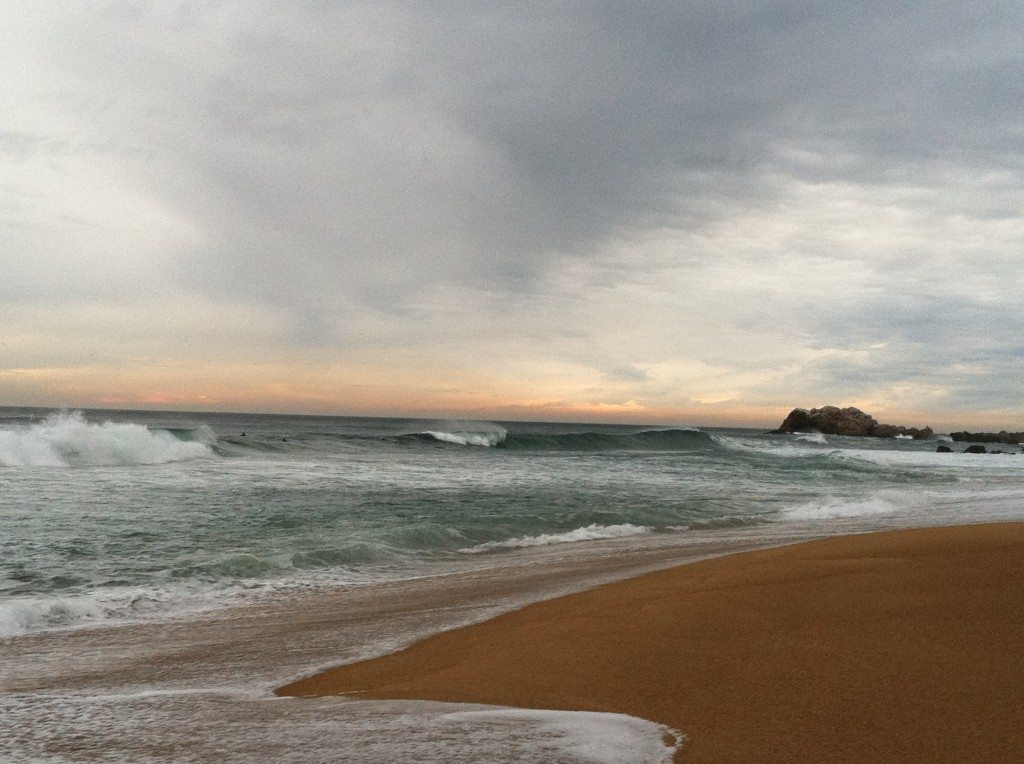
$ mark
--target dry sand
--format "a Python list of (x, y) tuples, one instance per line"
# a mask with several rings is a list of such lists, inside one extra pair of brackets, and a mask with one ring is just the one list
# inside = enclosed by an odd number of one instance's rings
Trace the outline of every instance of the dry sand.
[(667, 724), (689, 736), (679, 758), (686, 761), (1024, 761), (1024, 522), (901, 531), (835, 538), (698, 562), (529, 606), (479, 624), (436, 635), (393, 655), (332, 669), (279, 689), (279, 695), (358, 693), (360, 697), (434, 699), (535, 708), (622, 712)]

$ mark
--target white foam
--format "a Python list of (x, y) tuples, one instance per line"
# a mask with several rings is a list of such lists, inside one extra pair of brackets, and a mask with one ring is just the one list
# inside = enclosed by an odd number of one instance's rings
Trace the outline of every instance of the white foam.
[(768, 454), (776, 457), (789, 458), (798, 458), (810, 456), (822, 456), (823, 452), (819, 445), (830, 445), (821, 433), (800, 433), (789, 435), (784, 439), (770, 441), (763, 439), (745, 438), (734, 435), (728, 436), (715, 433), (709, 435), (718, 443), (730, 449), (749, 453)]
[(837, 457), (856, 459), (889, 468), (900, 468), (925, 469), (937, 467), (956, 470), (967, 475), (989, 475), (1024, 472), (1024, 462), (1016, 451), (1000, 454), (971, 454), (956, 450), (952, 453), (938, 453), (933, 449), (925, 450), (905, 448), (867, 449), (852, 451), (833, 452)]
[(865, 500), (829, 499), (821, 501), (810, 502), (782, 511), (781, 515), (784, 520), (803, 521), (821, 520), (894, 514), (899, 508), (894, 504), (879, 497), (873, 497)]
[(465, 554), (476, 554), (498, 549), (512, 549), (595, 540), (635, 536), (650, 532), (651, 528), (629, 524), (622, 524), (606, 526), (593, 524), (562, 533), (520, 537), (501, 541), (488, 542), (458, 551)]
[(43, 599), (21, 599), (0, 603), (0, 638), (6, 638), (33, 631), (50, 628), (58, 628), (81, 624), (102, 619), (105, 615), (101, 606), (96, 600), (88, 597), (58, 597)]
[[(563, 764), (669, 764), (684, 737), (669, 727), (639, 718), (610, 713), (530, 710), (419, 701), (367, 701), (334, 697), (303, 699), (269, 697), (267, 687), (272, 680), (257, 670), (244, 675), (235, 665), (224, 684), (217, 678), (188, 672), (177, 686), (126, 683), (111, 664), (99, 676), (122, 681), (121, 685), (102, 685), (82, 670), (68, 675), (92, 681), (85, 690), (0, 693), (0, 739), (6, 744), (0, 759), (6, 761), (184, 761), (247, 762), (251, 761), (458, 762), (465, 764), (490, 764), (495, 761), (556, 762)], [(62, 743), (67, 756), (53, 757), (54, 741)], [(248, 677), (259, 672), (263, 685), (248, 685)], [(110, 664), (124, 656), (110, 655)]]
[(423, 431), (419, 434), (428, 435), (439, 441), (460, 445), (492, 447), (503, 441), (507, 435), (507, 430), (499, 425), (492, 422), (480, 421), (462, 421), (445, 420), (433, 422), (434, 426), (430, 429)]
[(512, 730), (541, 741), (548, 740), (561, 761), (600, 762), (604, 764), (630, 764), (637, 762), (668, 764), (684, 741), (684, 736), (676, 730), (641, 718), (612, 713), (510, 709), (501, 709), (447, 713), (445, 719), (461, 721), (498, 723), (509, 722), (513, 724)]
[(823, 445), (828, 445), (827, 441), (824, 435), (820, 433), (800, 433), (795, 436), (798, 441)]
[(242, 600), (247, 591), (240, 586), (218, 589), (184, 585), (175, 585), (162, 588), (114, 587), (78, 595), (57, 596), (51, 595), (12, 598), (0, 603), (0, 639), (36, 632), (70, 630), (93, 626), (129, 623), (154, 619), (160, 620), (208, 611), (230, 605)]
[(429, 435), (440, 441), (461, 445), (493, 447), (505, 439), (507, 433), (502, 427), (492, 431), (478, 432), (425, 431), (423, 434)]
[(292, 577), (269, 580), (243, 578), (212, 584), (202, 581), (169, 583), (161, 586), (134, 586), (110, 587), (74, 595), (44, 595), (9, 598), (0, 602), (0, 640), (29, 633), (66, 630), (144, 622), (158, 622), (197, 615), (236, 606), (340, 586), (354, 586), (377, 580), (393, 580), (393, 571), (355, 572), (347, 568), (302, 571)]
[(101, 424), (87, 422), (81, 412), (52, 414), (42, 422), (25, 427), (0, 430), (0, 466), (10, 467), (41, 466), (59, 467), (89, 465), (127, 465), (158, 464), (210, 456), (214, 452), (203, 442), (181, 441), (168, 432), (160, 430), (152, 431), (140, 424), (105, 422)]

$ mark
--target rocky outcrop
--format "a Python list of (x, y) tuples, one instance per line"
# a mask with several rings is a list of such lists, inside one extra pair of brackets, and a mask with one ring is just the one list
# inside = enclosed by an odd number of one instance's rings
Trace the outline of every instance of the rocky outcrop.
[(821, 408), (811, 409), (796, 408), (786, 418), (775, 433), (814, 432), (841, 435), (884, 438), (909, 435), (916, 439), (925, 439), (933, 437), (934, 433), (930, 427), (918, 428), (899, 426), (879, 423), (875, 418), (854, 407), (841, 408), (834, 406), (825, 406)]
[(957, 442), (1019, 444), (1024, 443), (1024, 432), (1011, 433), (1004, 430), (997, 433), (972, 433), (964, 431), (951, 433), (951, 438)]
[(820, 432), (826, 434), (834, 434), (854, 436), (870, 436), (878, 423), (874, 418), (858, 409), (852, 407), (843, 409), (833, 406), (826, 406), (819, 409), (810, 409), (796, 408), (787, 416), (776, 432), (782, 433), (805, 432)]
[[(962, 453), (975, 454), (989, 454), (994, 455), (1009, 454), (1007, 455), (1018, 453), (1018, 452), (998, 450), (987, 450), (984, 445), (977, 444), (966, 447)], [(942, 453), (954, 453), (953, 449), (940, 445), (935, 451)]]

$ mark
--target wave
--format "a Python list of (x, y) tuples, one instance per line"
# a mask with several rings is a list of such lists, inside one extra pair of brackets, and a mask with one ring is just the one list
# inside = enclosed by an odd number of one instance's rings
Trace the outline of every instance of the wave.
[(820, 433), (800, 433), (795, 436), (796, 440), (801, 442), (810, 443), (821, 445), (829, 445), (824, 435)]
[(471, 446), (493, 447), (504, 441), (507, 436), (507, 431), (496, 425), (494, 430), (480, 431), (458, 431), (454, 432), (442, 431), (426, 431), (415, 435), (426, 436), (436, 441), (458, 445)]
[(180, 439), (188, 441), (210, 442), (217, 453), (226, 456), (235, 456), (254, 451), (285, 452), (327, 449), (426, 445), (450, 447), (477, 447), (518, 451), (624, 451), (637, 450), (660, 451), (697, 451), (735, 448), (728, 438), (711, 434), (695, 429), (674, 428), (610, 432), (606, 431), (554, 432), (510, 432), (500, 425), (487, 422), (445, 422), (421, 431), (401, 434), (306, 433), (298, 432), (270, 437), (253, 433), (246, 435), (222, 435), (217, 439), (204, 427), (201, 437), (196, 430), (167, 430)]
[(695, 429), (661, 429), (626, 433), (584, 432), (557, 434), (535, 433), (510, 434), (497, 447), (512, 450), (557, 451), (610, 451), (619, 450), (688, 451), (711, 450), (723, 448), (723, 444), (712, 435)]
[(658, 450), (704, 450), (720, 448), (724, 445), (712, 435), (695, 429), (672, 429), (648, 430), (630, 433), (586, 432), (564, 433), (510, 433), (495, 424), (493, 430), (439, 431), (432, 430), (399, 437), (421, 441), (436, 442), (466, 446), (480, 446), (511, 450), (548, 451)]
[(150, 429), (140, 424), (105, 422), (101, 424), (86, 421), (81, 412), (53, 413), (40, 423), (0, 430), (0, 467), (51, 466), (49, 467), (159, 464), (210, 456), (214, 452), (203, 439), (213, 435), (203, 428), (188, 431), (189, 435), (180, 437), (170, 430)]
[(70, 598), (56, 598), (16, 600), (0, 604), (0, 639), (16, 636), (31, 631), (64, 627), (101, 620), (104, 616), (102, 607), (93, 599), (86, 597), (72, 597)]
[(514, 549), (586, 541), (627, 537), (645, 534), (651, 532), (651, 528), (629, 524), (610, 525), (606, 526), (592, 524), (587, 526), (561, 533), (544, 534), (514, 538), (502, 541), (493, 541), (458, 550), (462, 554), (476, 554), (503, 549)]
[(33, 596), (16, 596), (0, 600), (0, 641), (27, 633), (85, 628), (103, 625), (159, 621), (257, 602), (264, 598), (328, 587), (357, 584), (390, 576), (363, 566), (391, 558), (386, 549), (354, 544), (336, 549), (320, 549), (288, 556), (277, 554), (264, 558), (253, 555), (238, 555), (201, 565), (181, 566), (169, 571), (169, 577), (161, 583), (153, 582), (96, 588), (75, 593), (57, 594), (41, 592)]
[(116, 587), (73, 595), (18, 597), (0, 603), (0, 640), (35, 632), (74, 629), (105, 625), (152, 620), (163, 620), (169, 617), (205, 612), (245, 601), (263, 590), (250, 584), (216, 588), (185, 587), (168, 585), (160, 587)]
[(13, 598), (0, 603), (0, 640), (31, 632), (70, 629), (106, 624), (164, 618), (170, 615), (206, 611), (233, 602), (232, 595), (248, 594), (252, 589), (240, 589), (237, 594), (224, 590), (174, 587), (170, 586), (148, 588), (141, 587), (117, 587), (70, 595), (45, 595)]
[(832, 498), (821, 501), (805, 503), (781, 512), (782, 519), (794, 521), (810, 521), (862, 517), (876, 515), (888, 515), (897, 512), (899, 508), (893, 503), (878, 497), (874, 497), (867, 499), (857, 500)]
[(151, 432), (164, 432), (169, 434), (178, 440), (186, 442), (198, 442), (207, 445), (211, 445), (217, 440), (217, 436), (209, 426), (205, 425), (201, 425), (197, 427), (190, 427), (186, 428), (180, 427), (155, 427), (149, 428)]

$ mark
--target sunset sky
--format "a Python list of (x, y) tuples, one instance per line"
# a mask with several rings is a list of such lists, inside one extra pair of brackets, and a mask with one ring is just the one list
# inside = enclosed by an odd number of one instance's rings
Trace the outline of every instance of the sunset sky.
[(858, 2), (488, 3), (327, 2), (0, 2), (0, 405), (85, 406), (712, 424), (775, 424), (793, 405), (855, 404), (884, 419), (903, 423), (1024, 429), (1024, 14), (1019, 3)]

